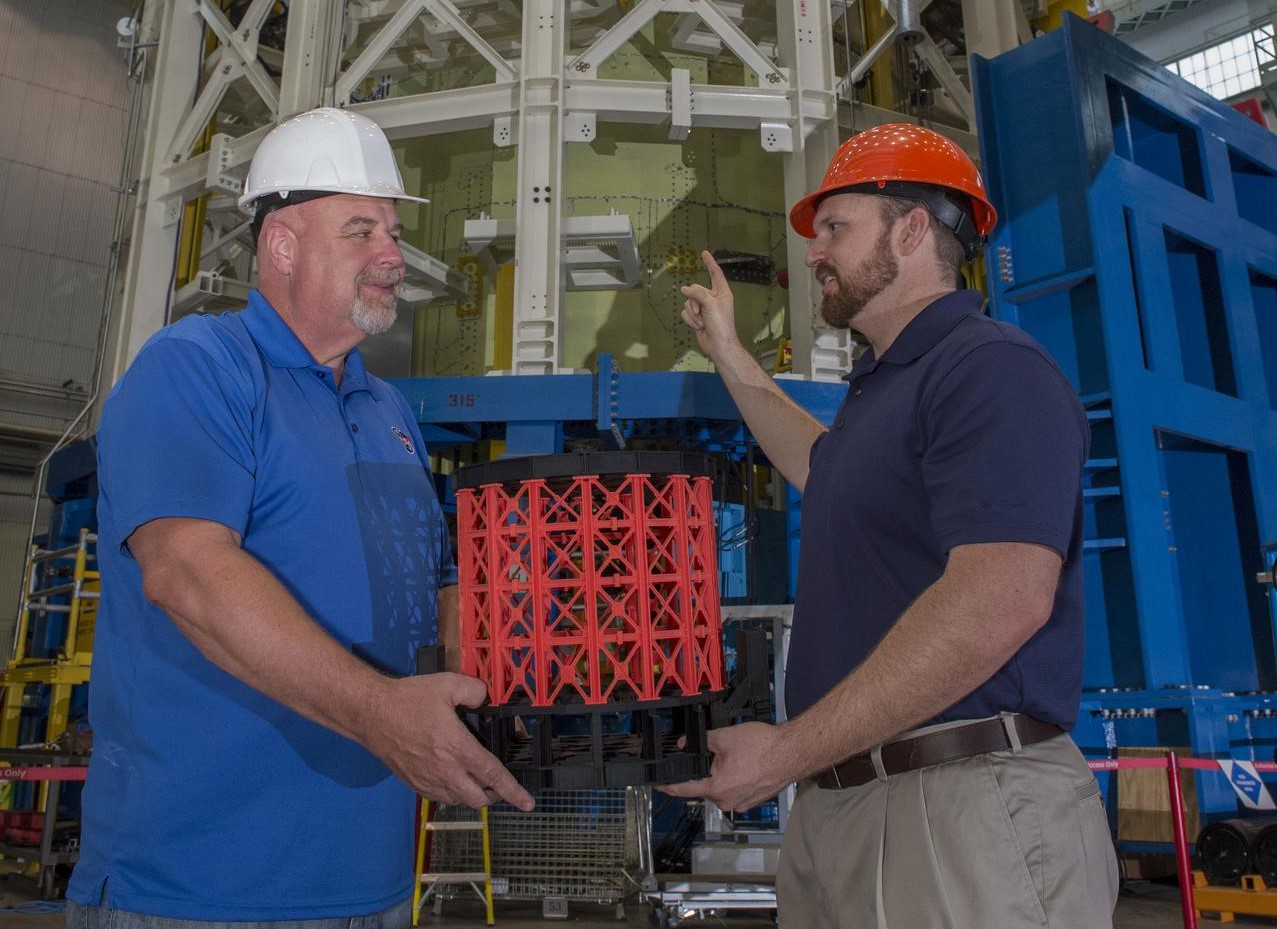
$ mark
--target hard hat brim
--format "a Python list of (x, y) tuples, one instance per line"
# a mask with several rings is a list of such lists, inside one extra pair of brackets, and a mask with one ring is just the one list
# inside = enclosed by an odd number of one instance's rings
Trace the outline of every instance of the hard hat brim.
[[(308, 187), (304, 190), (296, 189), (296, 193), (311, 192), (321, 192), (335, 194), (344, 194), (382, 199), (392, 199), (427, 204), (431, 202), (428, 198), (409, 195), (401, 191), (369, 191), (352, 190), (347, 187), (317, 185)], [(290, 188), (256, 190), (250, 195), (243, 195), (236, 201), (240, 210), (251, 215), (255, 212), (257, 200), (272, 194), (281, 194), (285, 191), (292, 192)]]

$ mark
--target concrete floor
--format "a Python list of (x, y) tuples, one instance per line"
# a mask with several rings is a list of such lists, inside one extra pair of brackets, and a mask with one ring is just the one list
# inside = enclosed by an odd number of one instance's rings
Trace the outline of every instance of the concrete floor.
[[(496, 925), (505, 929), (551, 929), (561, 924), (575, 929), (652, 929), (649, 908), (630, 901), (625, 922), (615, 918), (614, 908), (578, 903), (570, 904), (568, 918), (564, 920), (544, 920), (539, 905), (500, 902), (496, 909)], [(1177, 889), (1173, 885), (1156, 882), (1133, 881), (1124, 888), (1117, 908), (1115, 929), (1183, 929)], [(61, 913), (23, 913), (11, 908), (39, 907), (34, 882), (17, 871), (12, 862), (0, 862), (0, 928), (5, 929), (62, 929), (65, 920)], [(420, 925), (437, 929), (472, 929), (483, 926), (483, 907), (476, 902), (459, 900), (447, 902), (442, 916), (425, 915)], [(768, 929), (775, 925), (770, 917), (762, 914), (729, 913), (703, 920), (688, 920), (680, 924), (687, 929), (714, 927), (721, 929)], [(1277, 927), (1277, 919), (1239, 916), (1232, 925), (1241, 929), (1253, 927)], [(1219, 926), (1218, 920), (1204, 918), (1199, 921), (1202, 927)]]

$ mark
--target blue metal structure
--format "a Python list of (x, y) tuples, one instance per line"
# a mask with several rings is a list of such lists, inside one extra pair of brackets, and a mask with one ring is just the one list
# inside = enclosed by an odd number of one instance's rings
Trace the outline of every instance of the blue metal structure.
[[(52, 502), (46, 533), (33, 538), (33, 544), (50, 551), (75, 548), (82, 529), (96, 533), (97, 478), (96, 473), (96, 442), (92, 439), (74, 442), (51, 457), (46, 474), (44, 492)], [(67, 632), (67, 613), (32, 611), (25, 655), (30, 658), (58, 659), (63, 653)], [(64, 585), (73, 572), (75, 557), (71, 555), (41, 562), (35, 566), (37, 590)], [(68, 594), (49, 597), (48, 603), (64, 608), (71, 602)], [(95, 544), (90, 543), (89, 554), (95, 554)]]
[[(631, 439), (666, 436), (713, 447), (743, 444), (747, 441), (739, 413), (718, 374), (695, 372), (620, 373), (608, 354), (600, 354), (597, 374), (444, 377), (396, 379), (391, 381), (405, 396), (422, 426), (426, 443), (434, 449), (498, 434), (506, 440), (508, 455), (560, 453), (566, 438), (603, 438), (619, 445)], [(823, 422), (830, 422), (845, 392), (845, 384), (781, 379), (778, 383), (797, 402)]]
[[(600, 353), (597, 374), (446, 377), (399, 379), (391, 381), (406, 397), (432, 451), (493, 438), (505, 440), (507, 456), (560, 453), (571, 440), (597, 440), (616, 448), (635, 441), (722, 453), (742, 463), (753, 456), (753, 445), (735, 405), (718, 374), (693, 372), (620, 373), (607, 353)], [(759, 560), (766, 560), (768, 569), (778, 569), (777, 548), (786, 549), (786, 601), (792, 601), (796, 577), (799, 513), (797, 495), (791, 491), (783, 532), (765, 517), (761, 520)], [(830, 423), (847, 389), (844, 383), (784, 379), (777, 381), (791, 398), (823, 423)], [(744, 557), (733, 547), (724, 552), (724, 595), (730, 597), (748, 588)], [(755, 593), (771, 597), (780, 592), (770, 578), (756, 577)], [(724, 515), (725, 525), (735, 525), (740, 519)]]
[[(1123, 745), (1190, 745), (1195, 754), (1273, 760), (1272, 695), (1277, 683), (1273, 601), (1255, 576), (1266, 567), (1263, 544), (1277, 538), (1277, 137), (1111, 37), (1070, 15), (1060, 30), (991, 60), (976, 59), (973, 71), (984, 171), (1001, 219), (988, 251), (993, 314), (1021, 325), (1046, 346), (1078, 388), (1092, 422), (1093, 446), (1086, 477), (1087, 701), (1077, 735), (1096, 754)], [(1199, 804), (1205, 816), (1236, 810), (1236, 800), (1220, 776), (1199, 780)]]

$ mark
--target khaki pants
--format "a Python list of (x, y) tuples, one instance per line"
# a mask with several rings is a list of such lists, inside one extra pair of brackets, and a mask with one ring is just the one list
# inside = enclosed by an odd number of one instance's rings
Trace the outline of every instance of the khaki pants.
[(908, 772), (842, 790), (822, 790), (809, 781), (801, 783), (782, 848), (777, 881), (780, 927), (787, 929), (1110, 929), (1118, 887), (1115, 856), (1097, 783), (1070, 737), (1060, 736), (1013, 751), (998, 752)]

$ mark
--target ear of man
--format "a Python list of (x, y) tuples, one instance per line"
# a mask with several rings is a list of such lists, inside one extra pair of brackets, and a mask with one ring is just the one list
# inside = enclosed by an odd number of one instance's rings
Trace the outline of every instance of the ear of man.
[(897, 220), (897, 227), (895, 231), (896, 243), (902, 257), (911, 255), (919, 249), (926, 240), (931, 230), (931, 216), (924, 206), (919, 205), (909, 211)]
[(259, 264), (264, 257), (275, 271), (282, 275), (290, 275), (297, 257), (298, 234), (279, 214), (272, 214), (267, 217), (265, 225), (260, 234), (259, 245)]

